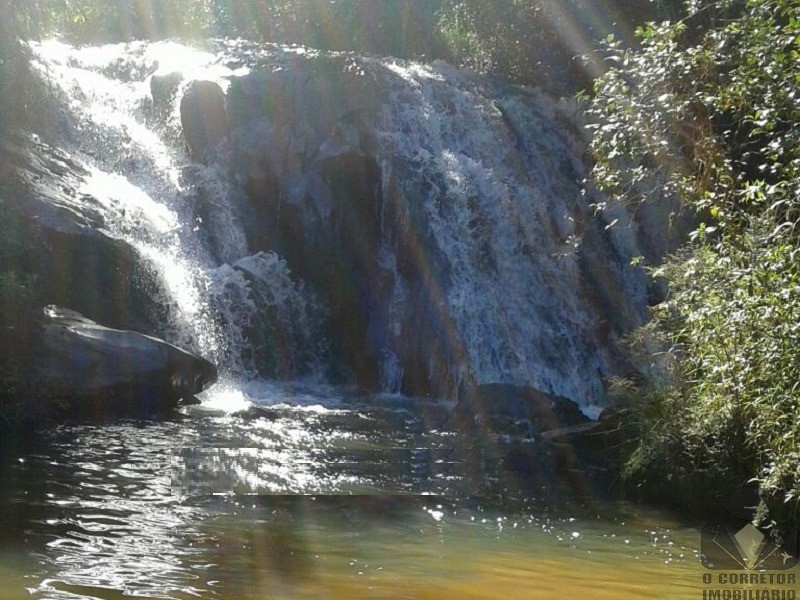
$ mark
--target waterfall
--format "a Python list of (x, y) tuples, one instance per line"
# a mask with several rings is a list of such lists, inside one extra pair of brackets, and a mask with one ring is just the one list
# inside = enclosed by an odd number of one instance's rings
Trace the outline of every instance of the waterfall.
[[(103, 233), (131, 245), (159, 281), (158, 300), (166, 309), (161, 335), (210, 359), (235, 378), (291, 378), (325, 368), (385, 392), (451, 394), (467, 383), (514, 383), (569, 398), (586, 407), (604, 404), (604, 378), (626, 369), (616, 342), (646, 318), (648, 284), (643, 269), (630, 266), (630, 257), (641, 255), (637, 219), (611, 231), (591, 213), (592, 196), (583, 189), (585, 143), (574, 102), (555, 99), (536, 90), (508, 86), (437, 62), (429, 64), (230, 41), (211, 41), (203, 50), (171, 41), (79, 48), (51, 41), (34, 46), (38, 66), (62, 102), (65, 114), (61, 145), (89, 169), (80, 195), (103, 214)], [(215, 81), (226, 94), (231, 134), (205, 165), (190, 161), (183, 144), (180, 99), (192, 80)], [(608, 214), (629, 216), (619, 207)]]
[[(610, 373), (607, 339), (598, 334), (601, 319), (586, 297), (588, 290), (577, 253), (570, 245), (587, 219), (588, 205), (580, 187), (586, 173), (579, 130), (568, 115), (577, 107), (533, 90), (502, 88), (441, 63), (426, 66), (398, 61), (380, 61), (375, 67), (395, 75), (388, 100), (375, 123), (384, 165), (401, 165), (402, 172), (384, 181), (384, 185), (397, 185), (418, 197), (437, 249), (448, 266), (448, 285), (441, 290), (476, 381), (529, 385), (585, 403), (598, 402), (603, 396), (602, 381), (597, 372)], [(419, 181), (428, 182), (428, 193), (420, 191)], [(637, 282), (622, 281), (632, 293)]]
[[(605, 401), (604, 379), (625, 369), (616, 341), (647, 318), (648, 278), (641, 268), (632, 267), (630, 258), (642, 254), (643, 239), (667, 238), (664, 231), (639, 226), (636, 216), (609, 201), (609, 212), (623, 223), (615, 228), (595, 217), (590, 203), (608, 199), (592, 197), (583, 186), (590, 165), (585, 159), (586, 139), (576, 101), (555, 98), (536, 90), (508, 86), (461, 71), (439, 61), (427, 66), (402, 60), (363, 60), (363, 70), (387, 84), (386, 99), (370, 125), (383, 173), (383, 202), (402, 202), (406, 212), (422, 211), (424, 224), (418, 244), (444, 264), (435, 289), (436, 302), (445, 305), (471, 377), (479, 383), (501, 382), (528, 386), (573, 399), (591, 413)], [(387, 330), (398, 332), (412, 311), (393, 308)], [(395, 288), (392, 304), (409, 305), (408, 295), (402, 280)], [(393, 340), (400, 336), (389, 334), (387, 355), (395, 357)], [(396, 265), (396, 257), (382, 259), (387, 264)]]
[(314, 368), (310, 347), (316, 348), (311, 314), (316, 310), (313, 298), (293, 282), (284, 262), (264, 252), (251, 257), (233, 198), (234, 191), (220, 164), (202, 165), (189, 163), (180, 133), (179, 89), (175, 90), (163, 115), (153, 103), (150, 80), (155, 73), (181, 73), (181, 82), (201, 77), (222, 83), (237, 71), (221, 67), (215, 54), (172, 42), (151, 44), (139, 43), (77, 48), (51, 40), (34, 46), (35, 63), (63, 107), (63, 130), (59, 145), (87, 168), (89, 175), (75, 197), (86, 200), (102, 215), (102, 233), (131, 246), (158, 280), (157, 301), (165, 307), (166, 320), (158, 333), (174, 344), (195, 351), (217, 364), (228, 377), (251, 377), (259, 374), (247, 332), (258, 318), (283, 325), (293, 334), (291, 356), (280, 357), (284, 365), (267, 375), (297, 375)]

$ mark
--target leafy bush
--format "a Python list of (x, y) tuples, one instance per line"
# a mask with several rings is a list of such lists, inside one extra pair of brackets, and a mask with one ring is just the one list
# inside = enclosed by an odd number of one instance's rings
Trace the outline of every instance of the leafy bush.
[[(628, 50), (609, 40), (609, 61), (615, 66), (597, 82), (590, 112), (594, 120), (595, 183), (623, 203), (676, 201), (696, 211), (701, 222), (686, 251), (670, 258), (658, 272), (670, 281), (669, 299), (655, 309), (655, 326), (675, 367), (666, 374), (649, 372), (638, 382), (638, 393), (645, 397), (642, 408), (628, 418), (640, 436), (630, 453), (627, 473), (632, 479), (658, 484), (687, 477), (694, 481), (713, 472), (733, 484), (744, 478), (757, 478), (764, 493), (796, 504), (800, 489), (800, 295), (800, 42), (800, 0), (690, 0), (687, 21), (649, 25), (639, 30), (641, 49)], [(654, 356), (642, 356), (639, 365), (652, 365)]]

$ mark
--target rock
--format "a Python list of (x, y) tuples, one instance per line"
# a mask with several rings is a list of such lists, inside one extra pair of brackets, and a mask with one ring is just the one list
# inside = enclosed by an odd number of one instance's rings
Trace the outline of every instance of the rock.
[[(399, 284), (390, 266), (381, 262), (384, 229), (393, 228), (390, 204), (382, 199), (383, 175), (368, 123), (376, 118), (377, 104), (368, 100), (386, 96), (381, 82), (369, 76), (355, 76), (339, 58), (324, 58), (298, 61), (285, 70), (267, 73), (258, 72), (232, 79), (228, 97), (232, 127), (233, 171), (240, 175), (250, 212), (246, 226), (248, 241), (252, 249), (274, 251), (286, 259), (295, 277), (306, 282), (328, 310), (326, 336), (329, 341), (330, 375), (337, 381), (354, 382), (367, 389), (379, 389), (384, 378), (382, 356), (390, 355), (391, 341), (406, 332), (402, 348), (393, 348), (405, 363), (430, 347), (429, 338), (419, 332), (445, 330), (448, 326), (439, 324), (399, 333), (391, 323), (394, 318), (391, 296)], [(430, 393), (428, 361), (422, 360), (418, 369), (409, 368), (405, 392), (418, 395)], [(414, 264), (412, 294), (423, 296), (418, 290), (428, 283)], [(424, 316), (439, 316), (433, 301), (425, 305)]]
[[(0, 374), (11, 394), (1, 399), (0, 416), (10, 417), (10, 422), (40, 423), (60, 407), (74, 414), (109, 415), (145, 415), (163, 411), (192, 396), (216, 378), (216, 368), (204, 360), (135, 331), (157, 332), (165, 310), (158, 301), (158, 281), (133, 247), (105, 232), (101, 202), (85, 192), (89, 172), (69, 155), (40, 141), (36, 136), (11, 136), (0, 139), (0, 177), (5, 184), (0, 192), (0, 213), (17, 240), (3, 239), (3, 269), (16, 274), (29, 306), (24, 317), (1, 330)], [(53, 308), (43, 320), (40, 314), (44, 305), (67, 306), (77, 313)]]
[(25, 240), (24, 252), (17, 256), (3, 256), (4, 267), (35, 281), (39, 296), (44, 299), (38, 307), (51, 304), (67, 307), (111, 327), (152, 333), (157, 330), (165, 311), (155, 298), (159, 283), (133, 247), (111, 236), (104, 228), (104, 219), (100, 201), (84, 193), (89, 172), (68, 154), (33, 137), (7, 138), (0, 141), (0, 176), (8, 184), (0, 192), (0, 206), (6, 219), (15, 218), (20, 238)]
[(217, 375), (216, 367), (204, 359), (155, 338), (131, 331), (116, 330), (101, 326), (73, 311), (51, 306), (45, 309), (41, 327), (41, 355), (33, 370), (39, 394), (72, 414), (106, 417), (120, 415), (149, 416), (174, 408), (181, 400), (188, 400), (216, 381)]
[(190, 83), (181, 100), (180, 112), (184, 136), (190, 156), (196, 161), (206, 163), (213, 157), (213, 153), (228, 137), (229, 127), (226, 98), (222, 88), (215, 82), (198, 80)]
[[(237, 154), (235, 169), (241, 169), (246, 193), (258, 226), (249, 231), (249, 244), (260, 250), (272, 251), (287, 259), (293, 275), (309, 284), (313, 292), (328, 309), (329, 317), (326, 333), (330, 344), (331, 370), (334, 379), (355, 382), (366, 388), (377, 389), (380, 381), (380, 351), (384, 345), (386, 312), (392, 285), (391, 274), (380, 264), (381, 228), (380, 200), (381, 170), (375, 157), (361, 150), (358, 127), (341, 121), (346, 109), (340, 106), (315, 109), (303, 95), (303, 102), (311, 118), (303, 120), (301, 130), (289, 133), (279, 130), (286, 110), (299, 110), (299, 105), (277, 100), (293, 88), (277, 76), (269, 79), (269, 95), (260, 104), (279, 115), (274, 123), (248, 122), (247, 128), (237, 131), (234, 144)], [(241, 118), (241, 106), (256, 102), (245, 78), (234, 86), (234, 120)], [(304, 89), (318, 89), (319, 85), (297, 82)], [(308, 91), (312, 98), (322, 99)]]
[(178, 90), (178, 88), (183, 80), (183, 75), (179, 72), (173, 72), (162, 74), (155, 73), (150, 79), (150, 85), (151, 95), (154, 108), (160, 112), (165, 112), (171, 104), (171, 100)]
[(619, 472), (614, 463), (618, 455), (614, 448), (621, 442), (617, 430), (611, 422), (590, 420), (580, 410), (576, 404), (568, 399), (544, 393), (536, 389), (506, 384), (478, 385), (459, 402), (455, 413), (462, 431), (474, 444), (485, 447), (485, 440), (490, 440), (488, 446), (494, 461), (494, 472), (509, 486), (516, 486), (528, 494), (534, 494), (546, 503), (560, 505), (567, 499), (577, 500), (592, 510), (599, 499), (607, 495), (613, 486), (614, 474)]
[(460, 400), (456, 410), (456, 414), (498, 431), (511, 432), (521, 427), (529, 433), (539, 435), (553, 430), (576, 429), (590, 425), (591, 421), (582, 413), (577, 404), (568, 399), (548, 394), (532, 388), (505, 384), (485, 384), (475, 386)]
[(508, 493), (518, 491), (525, 495), (532, 495), (547, 504), (561, 505), (568, 499), (576, 500), (591, 508), (610, 489), (614, 471), (608, 470), (609, 462), (615, 454), (609, 450), (617, 438), (605, 434), (606, 424), (589, 420), (572, 401), (527, 387), (504, 384), (476, 385), (462, 397), (455, 410), (456, 425), (464, 438), (487, 455), (492, 474), (501, 479)]

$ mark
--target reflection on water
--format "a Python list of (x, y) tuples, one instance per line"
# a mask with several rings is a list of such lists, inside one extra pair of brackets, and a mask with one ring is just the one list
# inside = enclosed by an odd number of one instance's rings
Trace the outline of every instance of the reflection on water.
[(396, 398), (359, 398), (331, 390), (315, 393), (271, 389), (267, 400), (236, 416), (200, 407), (166, 422), (63, 426), (26, 443), (7, 441), (0, 457), (3, 491), (0, 500), (0, 582), (2, 599), (30, 597), (51, 599), (144, 597), (149, 598), (379, 598), (642, 597), (683, 598), (701, 595), (701, 569), (697, 555), (699, 534), (654, 514), (627, 514), (619, 506), (611, 513), (599, 505), (560, 510), (544, 507), (530, 490), (497, 470), (496, 448), (467, 445), (449, 428), (448, 412), (442, 405)]

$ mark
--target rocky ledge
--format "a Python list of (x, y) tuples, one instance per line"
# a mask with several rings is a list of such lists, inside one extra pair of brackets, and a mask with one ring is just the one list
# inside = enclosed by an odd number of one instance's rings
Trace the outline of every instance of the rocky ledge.
[(20, 323), (16, 333), (27, 332), (24, 336), (0, 330), (4, 340), (13, 342), (14, 348), (3, 347), (4, 355), (14, 352), (19, 356), (16, 362), (5, 355), (0, 362), (0, 430), (49, 424), (67, 418), (89, 419), (98, 423), (114, 418), (148, 418), (164, 415), (179, 405), (196, 403), (196, 395), (217, 381), (217, 368), (206, 360), (157, 338), (133, 331), (104, 327), (74, 311), (50, 305), (28, 323)]
[(41, 325), (41, 356), (34, 369), (38, 389), (41, 397), (72, 414), (101, 417), (121, 415), (148, 416), (170, 410), (182, 402), (192, 401), (195, 395), (216, 381), (218, 372), (214, 365), (202, 358), (158, 339), (132, 331), (117, 330), (101, 326), (73, 311), (52, 306), (45, 309)]

